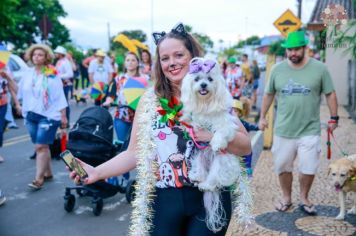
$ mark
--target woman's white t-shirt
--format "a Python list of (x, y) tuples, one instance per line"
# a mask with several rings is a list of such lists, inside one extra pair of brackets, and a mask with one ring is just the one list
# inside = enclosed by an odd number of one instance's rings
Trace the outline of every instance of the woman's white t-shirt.
[(65, 98), (62, 81), (58, 76), (55, 76), (48, 78), (48, 106), (46, 110), (43, 97), (43, 81), (46, 77), (42, 74), (37, 75), (35, 68), (30, 68), (24, 75), (20, 81), (19, 86), (17, 97), (22, 100), (22, 114), (25, 118), (29, 111), (42, 115), (50, 119), (57, 120), (57, 121), (61, 120), (61, 115), (60, 111), (68, 106), (68, 104)]

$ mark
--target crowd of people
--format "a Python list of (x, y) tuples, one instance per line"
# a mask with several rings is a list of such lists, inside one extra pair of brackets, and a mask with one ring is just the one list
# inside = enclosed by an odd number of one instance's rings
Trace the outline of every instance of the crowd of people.
[[(137, 187), (141, 188), (142, 198), (147, 197), (144, 206), (135, 206), (133, 213), (133, 221), (132, 232), (148, 232), (152, 235), (224, 235), (231, 219), (231, 198), (229, 189), (219, 189), (224, 215), (224, 226), (217, 231), (210, 228), (202, 221), (206, 216), (202, 192), (190, 181), (185, 168), (189, 168), (191, 155), (201, 150), (188, 145), (193, 140), (200, 142), (209, 142), (212, 137), (210, 131), (203, 129), (194, 130), (194, 137), (187, 136), (183, 125), (177, 122), (172, 126), (161, 120), (162, 115), (157, 111), (161, 101), (180, 101), (182, 80), (189, 71), (189, 64), (192, 58), (202, 56), (202, 48), (192, 35), (186, 31), (182, 23), (167, 33), (154, 34), (156, 49), (154, 64), (149, 50), (143, 50), (140, 56), (132, 52), (125, 53), (124, 71), (120, 73), (113, 54), (108, 55), (105, 51), (99, 49), (80, 63), (76, 62), (68, 51), (62, 46), (56, 47), (54, 51), (46, 45), (40, 44), (32, 45), (26, 52), (26, 57), (31, 67), (17, 86), (7, 68), (0, 72), (1, 93), (0, 106), (0, 145), (1, 147), (9, 92), (14, 100), (17, 112), (21, 113), (35, 149), (36, 155), (36, 171), (34, 179), (27, 185), (34, 190), (40, 190), (45, 183), (53, 178), (49, 145), (54, 141), (58, 128), (67, 129), (70, 125), (70, 99), (89, 99), (87, 87), (97, 83), (106, 84), (105, 96), (94, 100), (94, 105), (106, 107), (117, 106), (113, 118), (117, 139), (121, 143), (130, 140), (127, 149), (103, 164), (93, 167), (78, 160), (89, 176), (83, 182), (88, 184), (115, 176), (123, 175), (128, 180), (130, 170), (138, 168)], [(266, 114), (274, 97), (278, 96), (277, 117), (273, 147), (274, 167), (279, 179), (283, 194), (282, 198), (276, 205), (276, 209), (283, 212), (289, 209), (292, 204), (291, 193), (293, 163), (297, 152), (300, 157), (298, 165), (300, 173), (301, 193), (301, 209), (308, 214), (316, 214), (315, 207), (307, 197), (318, 167), (319, 159), (320, 128), (319, 107), (321, 94), (325, 94), (331, 115), (330, 130), (337, 128), (337, 103), (335, 91), (327, 68), (321, 63), (307, 56), (305, 50), (307, 43), (303, 31), (289, 34), (285, 44), (287, 59), (273, 67), (265, 92), (261, 110), (261, 118), (258, 125), (247, 123), (249, 109), (256, 109), (256, 94), (259, 87), (260, 72), (256, 60), (250, 62), (247, 54), (243, 54), (239, 62), (236, 57), (229, 57), (221, 66), (226, 85), (234, 100), (230, 112), (236, 115), (239, 129), (225, 151), (243, 157), (248, 176), (252, 176), (251, 160), (252, 152), (248, 131), (267, 128)], [(141, 98), (136, 110), (130, 107), (123, 93), (124, 84), (131, 78), (147, 81), (152, 85)], [(164, 185), (164, 168), (173, 163), (172, 156), (179, 157), (179, 175), (170, 186)], [(79, 176), (73, 170), (69, 176), (76, 182), (80, 182)], [(158, 135), (153, 137), (148, 130), (153, 130), (153, 133), (165, 132), (165, 137)], [(305, 85), (304, 91), (294, 90), (301, 82)], [(6, 200), (0, 189), (0, 206)], [(79, 70), (81, 75), (81, 87), (76, 77)], [(158, 170), (151, 167), (152, 163), (158, 164)], [(155, 192), (155, 198), (151, 193), (153, 188)], [(0, 156), (0, 162), (5, 161)]]
[[(35, 153), (29, 158), (36, 159), (36, 171), (34, 180), (30, 182), (28, 186), (35, 190), (41, 189), (45, 182), (53, 178), (51, 167), (50, 144), (52, 144), (58, 132), (63, 132), (70, 127), (70, 99), (85, 101), (89, 99), (90, 87), (93, 83), (102, 82), (109, 87), (111, 91), (104, 91), (106, 94), (103, 99), (93, 101), (95, 105), (107, 107), (113, 105), (117, 106), (114, 118), (115, 129), (118, 142), (125, 142), (129, 135), (135, 111), (129, 108), (122, 91), (127, 79), (133, 77), (141, 77), (149, 81), (152, 67), (152, 59), (149, 50), (143, 50), (139, 58), (135, 53), (128, 52), (125, 58), (123, 73), (119, 73), (114, 52), (109, 56), (102, 49), (94, 49), (93, 53), (80, 62), (75, 61), (71, 52), (62, 46), (58, 46), (53, 50), (45, 44), (35, 44), (27, 49), (24, 58), (30, 67), (18, 84), (14, 81), (12, 73), (8, 66), (0, 71), (1, 94), (0, 103), (0, 147), (3, 142), (3, 132), (8, 128), (18, 128), (13, 117), (13, 105), (17, 116), (24, 117), (24, 122), (34, 145)], [(6, 202), (6, 198), (0, 189), (0, 205)], [(124, 175), (126, 180), (130, 177), (128, 173)], [(5, 161), (0, 155), (0, 163)]]

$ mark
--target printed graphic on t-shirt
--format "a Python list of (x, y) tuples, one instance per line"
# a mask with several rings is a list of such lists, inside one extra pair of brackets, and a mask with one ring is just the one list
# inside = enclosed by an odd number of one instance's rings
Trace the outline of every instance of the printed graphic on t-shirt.
[(288, 83), (284, 86), (281, 90), (282, 95), (294, 96), (295, 95), (302, 95), (306, 96), (310, 94), (311, 90), (310, 88), (304, 85), (294, 82), (293, 79), (289, 79)]
[(103, 64), (98, 64), (98, 67), (96, 68), (96, 72), (100, 73), (104, 73), (105, 72), (105, 68), (104, 68)]
[(170, 187), (182, 187), (185, 185), (192, 185), (188, 177), (188, 171), (191, 165), (191, 157), (193, 152), (194, 144), (192, 140), (184, 133), (183, 127), (176, 126), (171, 129), (168, 125), (160, 122), (160, 116), (158, 116), (153, 123), (152, 127), (156, 145), (157, 147), (157, 153), (156, 160), (159, 165), (158, 176), (158, 180), (156, 186), (161, 188)]

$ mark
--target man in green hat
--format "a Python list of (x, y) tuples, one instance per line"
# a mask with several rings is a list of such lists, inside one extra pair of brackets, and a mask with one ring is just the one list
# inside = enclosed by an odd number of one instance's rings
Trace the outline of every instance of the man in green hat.
[(233, 97), (239, 97), (241, 94), (241, 89), (243, 84), (243, 80), (242, 75), (243, 77), (242, 71), (240, 67), (240, 63), (237, 63), (237, 61), (235, 57), (231, 57), (227, 59), (228, 65), (225, 76), (226, 78), (226, 83), (230, 92)]
[(268, 124), (265, 117), (268, 110), (276, 94), (278, 98), (277, 117), (275, 122), (272, 153), (275, 172), (278, 174), (283, 197), (276, 204), (276, 210), (284, 212), (288, 210), (292, 205), (292, 180), (293, 162), (298, 154), (298, 165), (300, 188), (300, 209), (305, 213), (311, 215), (317, 214), (315, 208), (308, 197), (313, 181), (319, 165), (320, 153), (320, 109), (321, 95), (325, 94), (327, 103), (330, 113), (329, 127), (332, 132), (336, 128), (338, 123), (337, 102), (335, 91), (330, 74), (327, 68), (323, 63), (308, 57), (306, 50), (308, 42), (303, 31), (299, 31), (289, 33), (288, 37), (282, 45), (286, 50), (287, 59), (273, 66), (265, 91), (261, 109), (261, 117), (259, 123), (259, 129), (264, 130)]

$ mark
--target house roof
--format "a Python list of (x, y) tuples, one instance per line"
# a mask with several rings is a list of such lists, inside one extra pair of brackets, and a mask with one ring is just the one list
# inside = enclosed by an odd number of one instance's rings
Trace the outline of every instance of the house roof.
[(261, 47), (268, 46), (275, 42), (283, 39), (283, 37), (279, 35), (274, 35), (270, 36), (266, 36), (262, 38), (261, 37), (260, 44), (258, 47)]
[(320, 18), (321, 14), (328, 5), (333, 4), (337, 4), (343, 6), (347, 13), (349, 19), (355, 19), (356, 17), (356, 7), (354, 6), (352, 6), (352, 0), (317, 0), (316, 4), (313, 10), (309, 23), (322, 23), (322, 21)]

